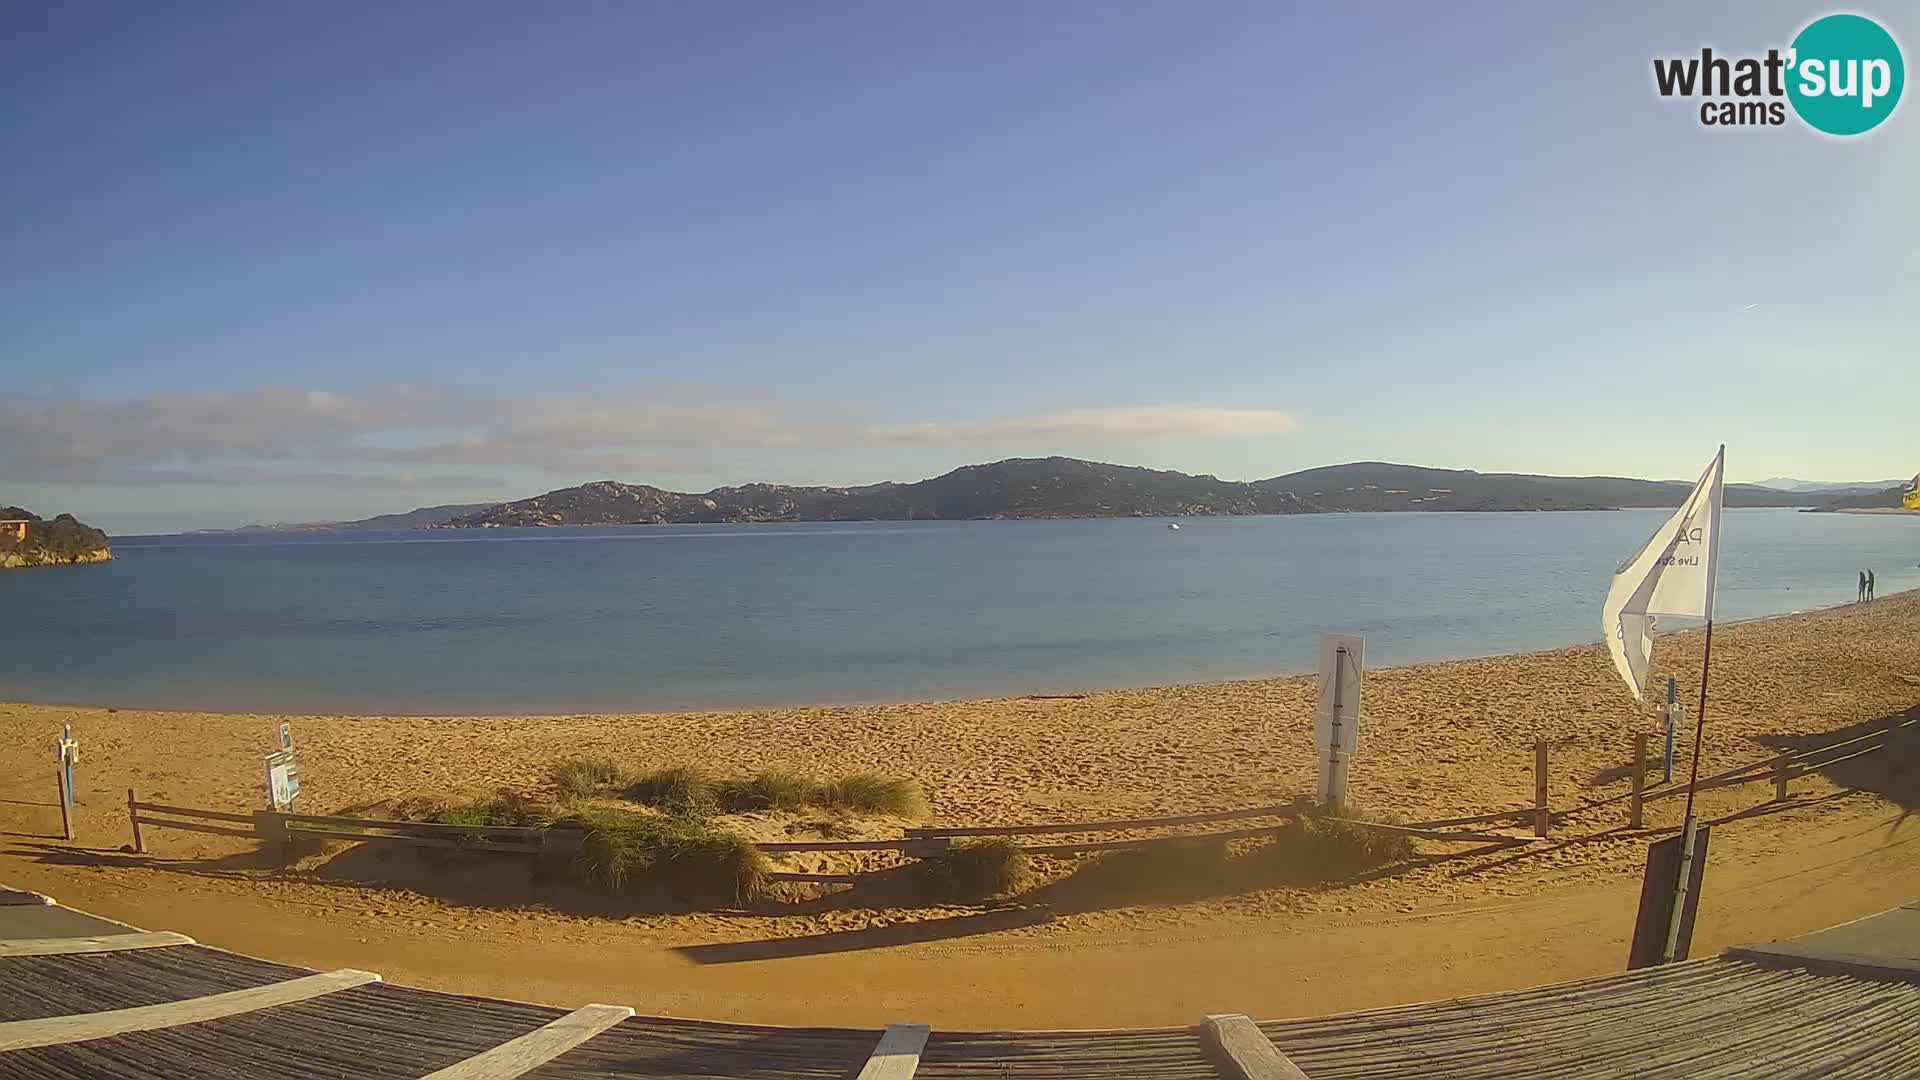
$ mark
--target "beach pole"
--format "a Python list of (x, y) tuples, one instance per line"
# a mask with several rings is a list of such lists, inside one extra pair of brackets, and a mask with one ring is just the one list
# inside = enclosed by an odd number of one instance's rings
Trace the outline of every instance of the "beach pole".
[(56, 778), (62, 821), (64, 839), (71, 842), (74, 838), (70, 808), (70, 799), (66, 769), (63, 762), (62, 768), (57, 771)]
[(133, 841), (133, 849), (135, 853), (144, 853), (144, 846), (137, 809), (137, 802), (134, 788), (129, 787), (127, 794), (128, 809)]
[(1537, 740), (1535, 746), (1535, 829), (1537, 837), (1545, 837), (1549, 835), (1550, 827), (1550, 812), (1548, 806), (1548, 742), (1544, 740)]
[(1347, 764), (1341, 753), (1343, 700), (1341, 691), (1347, 654), (1346, 648), (1342, 646), (1336, 650), (1333, 684), (1333, 700), (1328, 751), (1328, 806), (1336, 815), (1344, 810)]
[(1629, 828), (1634, 829), (1644, 828), (1644, 795), (1647, 766), (1648, 732), (1642, 731), (1634, 735), (1634, 745)]
[(1785, 802), (1788, 797), (1788, 784), (1790, 773), (1790, 762), (1786, 754), (1782, 754), (1774, 761), (1774, 802)]
[(1700, 698), (1682, 830), (1683, 837), (1675, 896), (1661, 962), (1672, 962), (1677, 952), (1679, 936), (1686, 904), (1688, 887), (1694, 854), (1697, 825), (1694, 812), (1695, 797), (1705, 718), (1707, 709), (1713, 623), (1710, 618), (1706, 624)]
[(1671, 674), (1668, 679), (1666, 707), (1664, 711), (1665, 744), (1664, 749), (1663, 784), (1671, 785), (1673, 781), (1673, 767), (1675, 744), (1675, 731), (1677, 720), (1677, 681)]

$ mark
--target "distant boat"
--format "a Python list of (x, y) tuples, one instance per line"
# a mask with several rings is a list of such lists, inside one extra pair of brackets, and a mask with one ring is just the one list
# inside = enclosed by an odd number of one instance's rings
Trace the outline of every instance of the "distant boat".
[(1168, 523), (1167, 527), (1171, 530), (1178, 530), (1182, 527), (1177, 523)]

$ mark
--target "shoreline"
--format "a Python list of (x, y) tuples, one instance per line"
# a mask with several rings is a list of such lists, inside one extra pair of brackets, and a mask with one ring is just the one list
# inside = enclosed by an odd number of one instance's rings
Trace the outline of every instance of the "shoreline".
[[(245, 814), (265, 802), (262, 754), (277, 746), (278, 715), (85, 710), (0, 703), (0, 744), (25, 748), (0, 760), (0, 829), (26, 839), (0, 849), (0, 878), (109, 915), (175, 928), (211, 945), (322, 969), (364, 966), (428, 988), (566, 1003), (640, 993), (659, 1011), (761, 1022), (819, 1022), (862, 1015), (871, 979), (899, 989), (913, 1009), (973, 1026), (1177, 1023), (1221, 1000), (1221, 970), (1236, 970), (1237, 999), (1302, 1013), (1371, 1005), (1618, 970), (1649, 840), (1678, 824), (1679, 799), (1650, 803), (1645, 831), (1626, 829), (1623, 801), (1554, 827), (1554, 843), (1480, 854), (1431, 845), (1423, 853), (1453, 859), (1335, 884), (1218, 889), (1202, 875), (1157, 874), (1134, 885), (1053, 877), (1027, 901), (1049, 908), (1050, 921), (980, 935), (951, 933), (983, 909), (903, 905), (878, 894), (819, 904), (805, 898), (748, 908), (579, 912), (512, 872), (395, 861), (361, 848), (321, 854), (289, 871), (247, 839), (151, 829), (145, 858), (127, 854), (127, 799)], [(424, 796), (457, 799), (546, 790), (556, 760), (602, 756), (635, 771), (693, 764), (725, 778), (776, 768), (820, 778), (871, 772), (918, 781), (930, 805), (921, 825), (998, 826), (1180, 815), (1285, 803), (1316, 788), (1313, 675), (1048, 697), (741, 712), (557, 716), (519, 724), (499, 717), (293, 715), (306, 813), (327, 813)], [(1369, 671), (1361, 741), (1348, 782), (1352, 802), (1416, 822), (1532, 806), (1535, 743), (1548, 744), (1550, 807), (1577, 807), (1624, 795), (1636, 734), (1658, 732), (1650, 707), (1625, 692), (1603, 647), (1592, 645)], [(1920, 885), (1916, 782), (1884, 753), (1793, 779), (1789, 802), (1775, 806), (1767, 782), (1703, 791), (1699, 812), (1715, 824), (1713, 881), (1701, 908), (1701, 947), (1827, 925), (1908, 900)], [(1920, 717), (1920, 590), (1875, 602), (1726, 624), (1716, 640), (1702, 774), (1852, 737), (1896, 717)], [(820, 834), (892, 839), (907, 820), (741, 813), (713, 820), (759, 841)], [(681, 946), (727, 942), (857, 944), (767, 963), (690, 965)], [(62, 845), (50, 744), (69, 721), (85, 753), (75, 771), (75, 843)], [(1697, 687), (1703, 635), (1695, 629), (1662, 635), (1652, 676), (1679, 675), (1689, 703)], [(872, 866), (865, 855), (782, 854), (778, 869), (814, 873)], [(1442, 960), (1409, 978), (1404, 957), (1431, 951)], [(1691, 739), (1682, 740), (1675, 778), (1684, 778)]]
[[(774, 714), (798, 711), (955, 706), (1023, 701), (1083, 699), (1099, 695), (1164, 693), (1205, 688), (1228, 688), (1316, 677), (1314, 669), (1138, 684), (1065, 686), (1044, 689), (880, 699), (849, 698), (828, 700), (717, 704), (699, 707), (598, 708), (524, 712), (489, 710), (416, 711), (404, 710), (372, 712), (323, 708), (260, 709), (101, 703), (84, 701), (0, 698), (0, 706), (174, 715), (214, 715), (285, 718), (320, 716), (395, 719), (449, 719), (479, 717), (504, 720), (558, 720), (583, 717), (686, 716), (725, 714)], [(1589, 639), (1528, 649), (1409, 660), (1367, 669), (1369, 674), (1444, 665), (1490, 661), (1521, 660), (1599, 646), (1601, 639)], [(1858, 601), (1810, 607), (1774, 614), (1716, 621), (1719, 628), (1795, 618), (1854, 607)], [(1666, 632), (1658, 637), (1699, 634), (1703, 624)], [(1892, 592), (1877, 598), (1877, 602), (1920, 592), (1920, 587)]]

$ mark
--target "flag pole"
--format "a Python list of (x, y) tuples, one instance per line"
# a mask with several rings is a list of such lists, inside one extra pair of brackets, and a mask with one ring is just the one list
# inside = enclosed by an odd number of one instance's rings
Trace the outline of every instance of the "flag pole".
[[(1709, 566), (1707, 613), (1700, 694), (1683, 821), (1681, 851), (1675, 895), (1662, 957), (1663, 962), (1672, 962), (1676, 955), (1695, 853), (1696, 830), (1695, 801), (1705, 719), (1707, 712), (1713, 622), (1711, 600), (1713, 584), (1712, 575), (1717, 574), (1717, 559), (1711, 559)], [(1711, 542), (1717, 556), (1719, 521), (1715, 517)], [(1719, 452), (1721, 474), (1717, 482), (1724, 482), (1724, 443)]]
[(1706, 640), (1702, 672), (1701, 691), (1683, 822), (1681, 850), (1674, 899), (1662, 959), (1662, 963), (1674, 961), (1677, 952), (1695, 853), (1696, 827), (1694, 804), (1707, 702), (1708, 674), (1710, 669), (1712, 622), (1706, 623)]

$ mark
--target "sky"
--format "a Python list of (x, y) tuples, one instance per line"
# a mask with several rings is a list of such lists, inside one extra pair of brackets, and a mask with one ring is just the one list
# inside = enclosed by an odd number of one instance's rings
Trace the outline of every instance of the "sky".
[[(0, 21), (0, 500), (130, 533), (360, 516), (436, 503), (506, 500), (602, 477), (693, 491), (741, 481), (848, 484), (924, 478), (965, 463), (1054, 453), (1250, 480), (1352, 459), (1506, 471), (1692, 478), (1725, 441), (1730, 479), (1886, 480), (1920, 470), (1920, 104), (1908, 102), (1874, 133), (1840, 140), (1801, 126), (1706, 129), (1694, 104), (1655, 96), (1653, 57), (1763, 53), (1830, 8), (1806, 4), (1305, 4), (1115, 0), (758, 3), (132, 3), (12, 0)], [(1849, 9), (1878, 18), (1916, 56), (1920, 12), (1888, 4)]]

